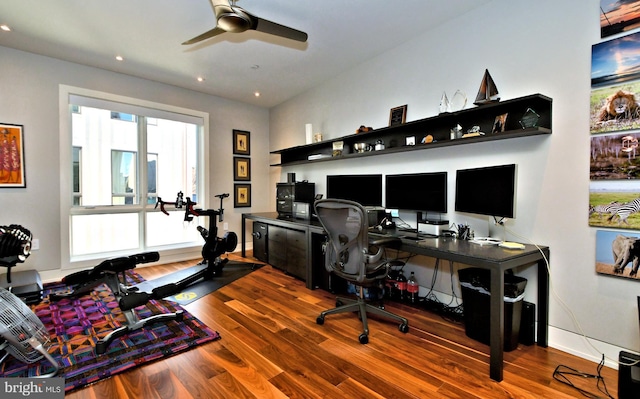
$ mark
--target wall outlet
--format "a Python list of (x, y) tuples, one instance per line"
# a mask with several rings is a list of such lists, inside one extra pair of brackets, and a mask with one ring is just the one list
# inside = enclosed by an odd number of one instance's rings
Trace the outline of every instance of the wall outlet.
[(31, 250), (39, 250), (40, 246), (39, 243), (39, 239), (32, 239), (31, 244)]
[(226, 231), (229, 229), (228, 223), (226, 222), (224, 222), (223, 225), (223, 230)]

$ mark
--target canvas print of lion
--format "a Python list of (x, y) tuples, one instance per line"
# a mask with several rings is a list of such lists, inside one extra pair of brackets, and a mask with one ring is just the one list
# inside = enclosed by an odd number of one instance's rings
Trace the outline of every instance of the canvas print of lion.
[(640, 235), (613, 231), (598, 230), (596, 233), (596, 272), (600, 274), (604, 274), (618, 277), (622, 277), (636, 280), (640, 280), (638, 276), (638, 269), (640, 265)]
[(635, 83), (622, 86), (616, 86), (592, 90), (591, 97), (590, 124), (590, 134), (613, 132), (636, 129), (640, 129), (640, 97), (636, 93), (640, 92), (640, 83)]

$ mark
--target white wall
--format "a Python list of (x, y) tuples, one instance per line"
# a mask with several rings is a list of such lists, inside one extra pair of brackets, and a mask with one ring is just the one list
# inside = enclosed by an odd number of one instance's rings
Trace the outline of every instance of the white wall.
[[(590, 54), (592, 45), (599, 42), (599, 0), (496, 0), (442, 26), (438, 26), (384, 54), (369, 60), (316, 88), (272, 109), (270, 113), (271, 151), (305, 143), (305, 124), (310, 123), (328, 139), (351, 134), (361, 125), (380, 127), (388, 125), (389, 109), (408, 103), (407, 121), (437, 115), (440, 96), (445, 90), (450, 98), (458, 88), (466, 93), (471, 107), (485, 69), (490, 71), (504, 100), (540, 92), (553, 98), (553, 135), (541, 136), (420, 151), (273, 169), (271, 182), (286, 181), (286, 172), (295, 172), (298, 180), (306, 179), (316, 183), (317, 192), (324, 193), (326, 174), (355, 173), (399, 173), (423, 171), (448, 171), (452, 188), (456, 169), (475, 166), (510, 163), (518, 163), (518, 198), (516, 219), (507, 223), (508, 228), (534, 242), (550, 246), (552, 286), (576, 317), (588, 337), (594, 338), (598, 351), (585, 350), (571, 318), (554, 297), (550, 301), (551, 345), (599, 361), (602, 352), (617, 360), (616, 347), (637, 351), (640, 347), (636, 300), (640, 287), (638, 281), (602, 276), (595, 274), (595, 229), (588, 227)], [(422, 286), (430, 284), (432, 269), (415, 265), (431, 265), (433, 261), (424, 258), (408, 266), (417, 272)], [(521, 272), (529, 279), (527, 299), (535, 301), (535, 278), (530, 268)], [(468, 218), (453, 213), (453, 192), (450, 188), (448, 219), (463, 223)], [(439, 287), (448, 292), (449, 276), (441, 276)], [(523, 241), (510, 235), (511, 240)]]
[[(0, 121), (4, 123), (23, 124), (24, 128), (26, 177), (27, 189), (0, 188), (0, 224), (20, 224), (31, 230), (40, 241), (40, 250), (34, 251), (21, 268), (48, 271), (44, 275), (52, 278), (63, 275), (60, 269), (70, 261), (63, 257), (61, 231), (60, 204), (60, 182), (63, 177), (59, 175), (59, 85), (66, 85), (105, 92), (209, 113), (209, 140), (210, 168), (207, 175), (211, 198), (207, 206), (217, 209), (219, 202), (212, 196), (227, 191), (232, 196), (225, 200), (225, 221), (229, 223), (229, 229), (240, 235), (241, 212), (269, 210), (269, 205), (257, 200), (260, 193), (269, 191), (269, 171), (264, 165), (268, 165), (268, 110), (167, 85), (6, 48), (0, 46), (0, 57), (3, 61), (0, 67)], [(253, 208), (233, 208), (232, 129), (251, 131), (252, 186), (254, 195)], [(159, 193), (163, 197), (174, 198), (177, 188), (175, 192)]]

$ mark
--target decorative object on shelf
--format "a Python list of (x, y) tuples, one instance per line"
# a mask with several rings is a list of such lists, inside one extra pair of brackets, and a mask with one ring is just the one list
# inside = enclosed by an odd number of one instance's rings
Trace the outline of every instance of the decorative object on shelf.
[(376, 141), (375, 146), (375, 151), (385, 150), (385, 145), (383, 141), (383, 140), (380, 139)]
[(322, 135), (322, 133), (318, 133), (314, 134), (314, 143), (318, 143), (322, 141), (323, 140)]
[(411, 137), (406, 137), (405, 142), (405, 143), (407, 146), (411, 146), (415, 145), (415, 136), (409, 136)]
[(475, 105), (483, 105), (499, 101), (500, 99), (497, 87), (487, 69), (485, 71), (478, 93), (474, 102)]
[(244, 184), (234, 183), (234, 208), (247, 207), (251, 207), (251, 184)]
[(443, 92), (440, 102), (440, 104), (439, 109), (440, 113), (447, 113), (451, 111), (451, 108), (450, 103), (446, 94), (446, 92)]
[(233, 154), (240, 155), (250, 155), (250, 132), (233, 129)]
[(509, 113), (506, 113), (496, 116), (493, 126), (492, 131), (492, 133), (500, 133), (505, 131), (505, 127), (508, 114)]
[(459, 90), (457, 90), (454, 94), (450, 102), (450, 110), (454, 112), (457, 111), (464, 109), (467, 103), (467, 97), (465, 93)]
[(26, 182), (24, 156), (24, 150), (23, 125), (5, 124), (0, 124), (0, 188), (26, 188)]
[(540, 115), (535, 112), (532, 108), (528, 108), (519, 122), (523, 129), (529, 128), (536, 127), (539, 119)]
[(336, 157), (342, 155), (344, 147), (344, 142), (342, 141), (335, 141), (337, 142), (333, 142), (333, 147), (332, 156)]
[(243, 157), (233, 157), (234, 167), (234, 181), (251, 181), (251, 159)]
[(356, 130), (356, 134), (366, 132), (372, 131), (374, 129), (371, 127), (367, 127), (363, 125), (362, 125)]
[(432, 135), (426, 135), (421, 141), (422, 144), (426, 144), (431, 143), (435, 141)]
[(462, 128), (458, 123), (455, 127), (450, 130), (450, 136), (451, 140), (456, 139), (462, 138)]
[(306, 144), (312, 144), (313, 142), (313, 131), (312, 124), (309, 123), (305, 125), (305, 132), (306, 140)]
[(389, 126), (393, 126), (403, 124), (406, 122), (406, 118), (407, 106), (406, 104), (401, 106), (390, 109)]
[(363, 153), (369, 151), (370, 151), (371, 147), (368, 143), (357, 143), (355, 144), (354, 145), (354, 151), (357, 153)]
[(468, 132), (461, 137), (465, 138), (476, 137), (485, 135), (484, 134), (484, 133), (480, 131), (480, 127), (476, 125), (466, 131)]

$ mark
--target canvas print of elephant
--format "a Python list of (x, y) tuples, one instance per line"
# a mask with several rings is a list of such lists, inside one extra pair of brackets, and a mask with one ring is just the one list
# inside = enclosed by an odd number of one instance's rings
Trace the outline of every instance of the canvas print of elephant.
[(634, 234), (627, 232), (623, 232), (599, 230), (596, 233), (596, 273), (639, 280), (638, 275), (638, 267), (640, 263), (640, 234)]

